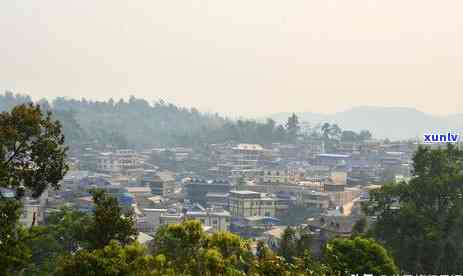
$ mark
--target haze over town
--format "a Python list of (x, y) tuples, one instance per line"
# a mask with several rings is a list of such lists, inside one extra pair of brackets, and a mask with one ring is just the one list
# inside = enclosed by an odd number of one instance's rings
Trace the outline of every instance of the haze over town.
[(434, 1), (428, 0), (290, 0), (242, 0), (116, 1), (102, 0), (36, 1), (0, 1), (0, 275), (110, 276), (173, 275), (275, 276), (378, 275), (460, 275), (463, 270), (463, 139), (463, 51), (463, 0)]
[(30, 94), (33, 98), (64, 96), (100, 100), (111, 98), (128, 98), (130, 94), (150, 100), (163, 99), (176, 104), (234, 116), (259, 117), (278, 112), (309, 112), (332, 113), (363, 105), (416, 108), (427, 113), (445, 115), (460, 112), (463, 100), (463, 82), (460, 73), (463, 68), (463, 22), (461, 1), (365, 1), (236, 1), (137, 1), (136, 3), (86, 0), (51, 3), (27, 0), (23, 1), (1, 1), (0, 6), (0, 30), (2, 42), (0, 49), (0, 89)]

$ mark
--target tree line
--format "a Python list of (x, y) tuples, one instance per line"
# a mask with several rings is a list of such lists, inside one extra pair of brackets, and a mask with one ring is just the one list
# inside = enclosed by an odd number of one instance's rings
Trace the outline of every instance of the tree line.
[[(44, 110), (52, 110), (54, 115), (62, 124), (69, 145), (78, 145), (95, 143), (112, 145), (118, 147), (142, 148), (158, 146), (198, 146), (215, 143), (231, 142), (268, 144), (275, 143), (294, 143), (317, 139), (326, 141), (330, 145), (338, 141), (361, 141), (371, 138), (371, 134), (367, 130), (359, 133), (347, 130), (342, 130), (335, 124), (316, 125), (303, 129), (297, 116), (293, 114), (284, 122), (280, 124), (269, 118), (262, 122), (257, 120), (245, 119), (234, 120), (214, 114), (201, 113), (196, 108), (183, 108), (161, 100), (150, 103), (145, 100), (132, 96), (127, 100), (90, 101), (83, 98), (79, 100), (58, 97), (51, 101), (42, 99), (35, 102)], [(28, 95), (15, 94), (6, 91), (0, 98), (0, 111), (10, 111), (15, 106), (25, 103), (31, 103), (32, 99)]]

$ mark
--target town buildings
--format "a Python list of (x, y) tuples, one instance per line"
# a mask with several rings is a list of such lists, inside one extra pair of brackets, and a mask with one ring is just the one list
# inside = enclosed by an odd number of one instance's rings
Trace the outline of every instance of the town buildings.
[(176, 187), (176, 182), (175, 177), (173, 173), (168, 171), (159, 171), (159, 172), (151, 170), (146, 170), (141, 183), (144, 186), (149, 186), (153, 195), (157, 195), (161, 196), (166, 197), (173, 195)]
[[(55, 208), (64, 202), (82, 211), (91, 212), (94, 206), (88, 190), (94, 188), (103, 189), (118, 199), (124, 211), (132, 210), (136, 217), (137, 227), (140, 232), (150, 235), (155, 234), (161, 226), (193, 219), (200, 221), (206, 231), (211, 232), (229, 230), (249, 238), (258, 239), (263, 238), (276, 245), (279, 235), (286, 225), (295, 224), (313, 234), (321, 243), (330, 237), (348, 235), (353, 222), (361, 216), (360, 203), (366, 199), (369, 190), (388, 179), (400, 181), (409, 179), (410, 161), (413, 145), (402, 143), (391, 143), (386, 145), (380, 142), (344, 142), (326, 147), (322, 140), (293, 143), (281, 143), (265, 144), (228, 143), (207, 145), (199, 150), (193, 148), (179, 147), (134, 150), (99, 147), (84, 148), (73, 160), (77, 165), (62, 180), (62, 189), (42, 204), (30, 201), (22, 219), (25, 224), (30, 224), (34, 220), (42, 224), (47, 211)], [(149, 237), (143, 236), (143, 240), (149, 241)], [(324, 152), (327, 147), (331, 153)]]

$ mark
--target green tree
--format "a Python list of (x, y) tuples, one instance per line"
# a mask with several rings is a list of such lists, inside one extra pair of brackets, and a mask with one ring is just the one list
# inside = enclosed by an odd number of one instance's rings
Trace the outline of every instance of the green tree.
[(330, 134), (331, 136), (330, 132), (331, 126), (329, 123), (324, 123), (321, 127), (322, 136), (325, 140), (325, 141), (330, 139)]
[(307, 275), (312, 276), (331, 275), (333, 274), (329, 267), (315, 259), (309, 251), (305, 250), (303, 254), (299, 257), (295, 258), (294, 262), (295, 266), (296, 275)]
[(208, 242), (207, 246), (217, 248), (222, 255), (226, 258), (234, 256), (239, 256), (242, 250), (241, 245), (241, 239), (238, 235), (227, 232), (218, 232), (213, 234), (208, 238), (207, 242)]
[(444, 149), (432, 149), (425, 147), (419, 147), (413, 159), (413, 178), (407, 183), (388, 184), (370, 194), (370, 201), (364, 209), (368, 214), (377, 217), (377, 221), (373, 226), (372, 232), (376, 238), (384, 242), (390, 249), (402, 269), (415, 273), (442, 273), (449, 274), (463, 271), (463, 239), (461, 232), (463, 225), (463, 177), (461, 173), (463, 152), (450, 145)]
[(64, 145), (64, 137), (61, 131), (61, 126), (59, 122), (52, 119), (51, 113), (43, 114), (39, 106), (31, 104), (27, 105), (20, 105), (13, 108), (11, 112), (1, 112), (0, 117), (0, 187), (15, 189), (17, 197), (21, 197), (24, 193), (26, 189), (31, 192), (33, 197), (37, 197), (50, 185), (55, 188), (58, 188), (59, 182), (67, 171), (67, 166), (65, 160), (67, 148)]
[(21, 206), (20, 202), (13, 199), (4, 199), (0, 198), (0, 275), (11, 275), (17, 273), (27, 266), (31, 256), (31, 252), (27, 245), (28, 233), (25, 228), (21, 226), (18, 222), (21, 212)]
[(313, 239), (312, 235), (303, 231), (300, 231), (300, 237), (297, 239), (296, 244), (296, 248), (297, 256), (301, 257), (302, 256), (307, 252), (310, 254), (311, 250), (311, 246), (313, 241)]
[(339, 238), (332, 240), (325, 246), (323, 256), (326, 263), (329, 266), (333, 273), (340, 273), (343, 275), (362, 274), (385, 275), (393, 275), (399, 273), (393, 259), (383, 247), (374, 240), (357, 237), (356, 238), (350, 239)]
[(258, 242), (257, 240), (256, 251), (256, 256), (258, 260), (259, 261), (263, 260), (267, 258), (273, 254), (273, 252), (268, 247), (265, 243), (264, 241), (260, 240)]
[(66, 207), (57, 212), (50, 214), (47, 218), (45, 226), (37, 226), (33, 227), (28, 231), (31, 238), (27, 240), (26, 244), (31, 251), (31, 260), (30, 264), (25, 272), (33, 275), (41, 273), (47, 276), (55, 270), (56, 259), (61, 256), (75, 253), (86, 246), (84, 239), (84, 234), (85, 226), (91, 224), (91, 217), (81, 212), (70, 209)]
[(94, 221), (91, 215), (66, 207), (65, 207), (57, 212), (50, 214), (47, 220), (47, 231), (51, 238), (59, 243), (61, 248), (61, 251), (70, 254), (76, 252), (80, 248), (84, 247), (85, 233), (86, 226), (91, 225)]
[(293, 141), (296, 139), (298, 134), (299, 134), (300, 128), (299, 120), (296, 114), (294, 112), (287, 120), (286, 124), (285, 125), (287, 131), (290, 139)]
[(255, 265), (252, 269), (252, 273), (249, 274), (253, 275), (277, 276), (292, 275), (293, 270), (290, 264), (287, 263), (284, 258), (276, 255), (273, 255), (259, 261)]
[(87, 275), (102, 275), (125, 276), (134, 275), (138, 276), (151, 275), (175, 275), (172, 269), (167, 266), (165, 258), (162, 255), (154, 256), (147, 254), (146, 248), (136, 243), (124, 246), (113, 240), (108, 245), (103, 248), (90, 251), (88, 250), (80, 250), (74, 255), (67, 255), (60, 258), (54, 275), (64, 276)]
[(330, 138), (335, 140), (339, 140), (341, 139), (342, 129), (336, 124), (332, 124), (330, 127), (329, 131), (330, 135)]
[(177, 271), (182, 273), (189, 270), (192, 266), (196, 267), (198, 253), (203, 247), (206, 238), (200, 222), (193, 220), (188, 220), (181, 224), (172, 224), (161, 227), (157, 232), (155, 236), (154, 253), (166, 256), (166, 258), (172, 262)]
[(357, 142), (359, 140), (359, 136), (356, 132), (348, 130), (344, 130), (346, 131), (342, 131), (341, 137), (341, 141), (346, 142)]
[(31, 104), (23, 104), (12, 108), (11, 112), (1, 112), (0, 117), (0, 187), (8, 188), (15, 191), (15, 198), (4, 198), (0, 194), (0, 275), (6, 275), (23, 270), (28, 263), (32, 254), (27, 242), (32, 238), (29, 232), (18, 223), (22, 207), (19, 199), (29, 192), (32, 197), (38, 197), (49, 186), (59, 188), (59, 182), (68, 169), (65, 162), (66, 154), (66, 149), (60, 123), (52, 119), (51, 113), (43, 114), (39, 106)]
[(352, 229), (352, 235), (353, 237), (364, 234), (366, 232), (367, 228), (367, 221), (366, 217), (361, 217), (360, 219), (356, 221)]
[(359, 139), (363, 141), (372, 139), (372, 135), (370, 131), (366, 130), (361, 130), (359, 134)]
[(288, 226), (284, 231), (282, 236), (281, 239), (278, 250), (279, 255), (283, 257), (287, 262), (292, 262), (294, 257), (296, 257), (298, 253), (297, 250), (297, 241), (296, 232), (292, 227)]
[(123, 214), (122, 210), (116, 198), (110, 196), (102, 190), (96, 189), (91, 191), (91, 192), (95, 206), (94, 214), (85, 231), (84, 235), (85, 239), (88, 244), (88, 248), (93, 249), (99, 249), (108, 245), (111, 240), (115, 240), (124, 245), (128, 244), (134, 241), (138, 233), (135, 227), (135, 219), (132, 213)]
[(200, 264), (200, 270), (198, 275), (223, 275), (223, 274), (225, 270), (225, 263), (223, 257), (219, 251), (215, 249), (205, 249), (207, 250), (203, 250), (201, 255), (200, 256), (199, 260)]

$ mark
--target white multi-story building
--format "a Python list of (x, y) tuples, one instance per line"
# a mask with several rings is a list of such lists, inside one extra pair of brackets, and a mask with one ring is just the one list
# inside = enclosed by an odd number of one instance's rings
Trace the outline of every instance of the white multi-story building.
[(256, 216), (269, 217), (274, 217), (276, 212), (277, 200), (262, 193), (251, 191), (234, 190), (229, 192), (229, 209), (232, 216), (239, 217), (252, 217)]
[(203, 226), (210, 227), (213, 232), (224, 231), (228, 231), (230, 226), (230, 218), (231, 216), (229, 212), (220, 208), (201, 208), (197, 210), (188, 211), (185, 216), (189, 219), (193, 219), (197, 220), (201, 222)]
[(298, 204), (303, 206), (307, 208), (326, 209), (329, 207), (330, 203), (330, 197), (328, 193), (320, 191), (312, 190), (303, 190), (298, 194), (298, 198), (297, 200)]
[(141, 159), (135, 151), (127, 149), (123, 150), (118, 150), (115, 152), (104, 152), (99, 154), (96, 161), (97, 171), (104, 173), (118, 173), (139, 168), (141, 168), (142, 163)]
[(236, 177), (240, 177), (255, 176), (259, 174), (261, 170), (258, 170), (258, 163), (261, 159), (264, 152), (263, 146), (256, 144), (238, 144), (237, 146), (233, 147), (229, 157), (228, 156), (229, 164), (228, 162), (231, 176)]
[(158, 172), (154, 171), (145, 171), (142, 181), (142, 185), (151, 187), (151, 191), (153, 195), (157, 195), (167, 197), (174, 194), (176, 185), (175, 177), (173, 173), (168, 171), (162, 171)]

